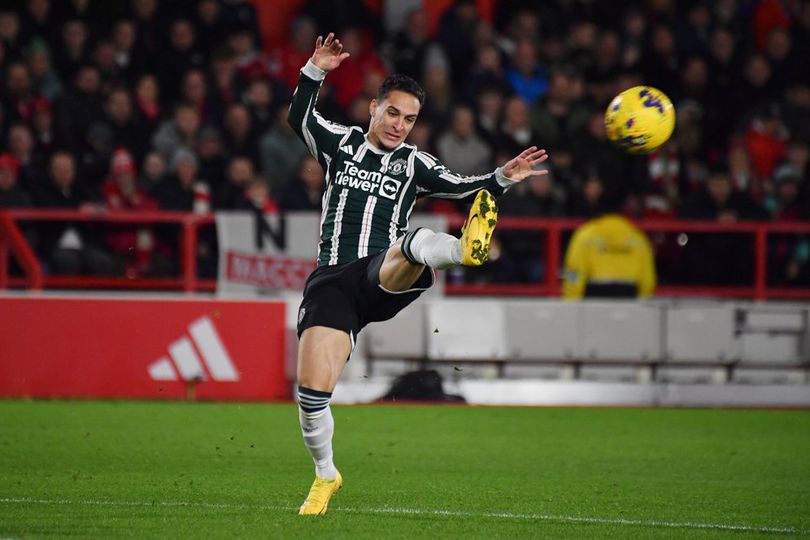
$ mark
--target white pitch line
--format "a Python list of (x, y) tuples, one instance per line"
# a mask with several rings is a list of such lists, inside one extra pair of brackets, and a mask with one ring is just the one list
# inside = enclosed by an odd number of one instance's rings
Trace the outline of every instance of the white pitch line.
[[(640, 526), (656, 528), (719, 530), (780, 534), (810, 534), (810, 529), (802, 529), (791, 527), (779, 527), (693, 522), (674, 522), (668, 521), (601, 518), (596, 517), (541, 514), (494, 513), (484, 512), (480, 513), (437, 509), (431, 510), (392, 507), (372, 508), (359, 508), (332, 506), (331, 511), (359, 514), (379, 514), (477, 518), (485, 518), (515, 520), (560, 522), (630, 526)], [(19, 497), (21, 498), (0, 498), (0, 504), (72, 505), (83, 506), (161, 507), (179, 507), (217, 509), (287, 511), (294, 511), (299, 507), (287, 506), (253, 505), (188, 501), (147, 501), (60, 499), (42, 499)]]

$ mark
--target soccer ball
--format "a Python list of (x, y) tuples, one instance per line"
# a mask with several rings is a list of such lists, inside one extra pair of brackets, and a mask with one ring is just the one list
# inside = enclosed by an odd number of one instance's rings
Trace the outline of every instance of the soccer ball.
[(672, 134), (675, 124), (675, 111), (671, 101), (662, 91), (649, 86), (635, 86), (620, 93), (610, 103), (605, 114), (605, 125), (608, 139), (630, 154), (646, 154), (664, 144)]

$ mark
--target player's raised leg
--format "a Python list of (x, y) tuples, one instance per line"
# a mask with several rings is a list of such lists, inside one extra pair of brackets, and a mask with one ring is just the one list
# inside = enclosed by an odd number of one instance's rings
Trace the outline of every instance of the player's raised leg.
[(343, 331), (322, 326), (313, 326), (303, 331), (300, 340), (298, 358), (298, 381), (299, 419), (305, 444), (313, 459), (315, 466), (315, 479), (305, 500), (299, 510), (299, 515), (324, 515), (332, 496), (342, 486), (343, 480), (333, 461), (332, 439), (334, 431), (334, 422), (329, 403), (336, 384), (351, 351), (352, 345), (350, 335)]
[(389, 249), (380, 270), (380, 284), (389, 291), (401, 291), (409, 289), (417, 280), (425, 266), (437, 269), (442, 269), (457, 265), (479, 266), (486, 262), (489, 252), (489, 246), (497, 220), (497, 208), (491, 194), (486, 190), (481, 190), (476, 197), (462, 231), (462, 235), (460, 239), (446, 233), (437, 232), (424, 228), (419, 228), (408, 233)]

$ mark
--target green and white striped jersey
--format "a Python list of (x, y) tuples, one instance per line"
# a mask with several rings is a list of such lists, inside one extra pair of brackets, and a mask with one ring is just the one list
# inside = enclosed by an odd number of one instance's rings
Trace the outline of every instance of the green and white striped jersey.
[(426, 196), (461, 200), (472, 199), (479, 190), (487, 189), (496, 197), (514, 182), (504, 176), (500, 168), (489, 174), (478, 176), (461, 176), (453, 173), (433, 156), (405, 143), (390, 151), (380, 149), (371, 144), (361, 128), (344, 126), (326, 120), (316, 111), (315, 104), (325, 73), (309, 61), (302, 71), (290, 108), (289, 123), (324, 169), (326, 183), (322, 204), (318, 266), (343, 264), (385, 250), (407, 231), (409, 218), (417, 197)]

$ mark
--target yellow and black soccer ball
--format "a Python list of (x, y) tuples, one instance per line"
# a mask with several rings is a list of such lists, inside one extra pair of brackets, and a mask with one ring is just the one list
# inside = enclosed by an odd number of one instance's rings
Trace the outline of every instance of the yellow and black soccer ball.
[(675, 110), (670, 99), (658, 89), (648, 86), (635, 86), (620, 93), (610, 103), (605, 114), (605, 125), (608, 138), (619, 147), (632, 154), (646, 154), (661, 146), (670, 138), (675, 126)]

